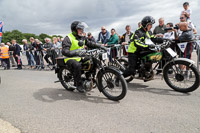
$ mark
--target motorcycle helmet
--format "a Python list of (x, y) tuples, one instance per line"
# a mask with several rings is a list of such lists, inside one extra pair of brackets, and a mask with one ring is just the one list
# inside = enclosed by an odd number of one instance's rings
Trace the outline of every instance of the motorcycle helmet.
[(85, 29), (89, 27), (88, 26), (85, 22), (78, 21), (74, 21), (71, 25), (71, 31), (77, 35), (77, 29), (79, 29), (83, 30), (83, 33)]
[(142, 20), (141, 22), (142, 26), (142, 27), (147, 28), (148, 25), (150, 24), (154, 24), (155, 23), (155, 19), (153, 17), (149, 16), (145, 16)]

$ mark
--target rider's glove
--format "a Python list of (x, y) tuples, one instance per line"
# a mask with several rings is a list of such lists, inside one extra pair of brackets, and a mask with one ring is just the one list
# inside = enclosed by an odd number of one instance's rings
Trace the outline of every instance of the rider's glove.
[(84, 41), (83, 40), (79, 40), (78, 44), (81, 48), (84, 44)]
[(78, 51), (77, 54), (77, 56), (82, 57), (86, 56), (86, 51)]
[(149, 48), (155, 48), (156, 45), (154, 44), (149, 44), (149, 46), (148, 44)]

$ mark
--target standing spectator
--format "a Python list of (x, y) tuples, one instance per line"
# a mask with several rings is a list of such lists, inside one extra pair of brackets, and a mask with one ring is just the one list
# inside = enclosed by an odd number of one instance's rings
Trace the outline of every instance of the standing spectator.
[(34, 38), (33, 37), (29, 37), (31, 38), (29, 39), (31, 43), (31, 44), (34, 48), (36, 46), (36, 42)]
[(54, 37), (53, 38), (53, 47), (55, 50), (58, 55), (59, 53), (60, 48), (61, 50), (61, 44), (58, 40), (58, 38)]
[(16, 40), (12, 40), (12, 44), (15, 48), (14, 49), (13, 55), (17, 64), (17, 69), (22, 69), (22, 62), (20, 56), (21, 46), (20, 48), (19, 44), (16, 43)]
[(11, 61), (12, 67), (15, 67), (16, 66), (13, 55), (14, 50), (14, 46), (9, 42), (5, 43), (8, 45), (9, 49), (9, 56), (10, 56), (9, 60)]
[(58, 56), (59, 54), (60, 56), (61, 44), (62, 43), (59, 43), (57, 38), (55, 37), (53, 37), (53, 48), (51, 49), (52, 55), (52, 61), (55, 66), (56, 60), (56, 59)]
[(163, 37), (163, 34), (167, 32), (164, 30), (166, 27), (166, 25), (164, 25), (164, 18), (160, 18), (159, 21), (159, 25), (155, 27), (154, 31), (153, 32), (154, 35), (156, 35), (156, 37)]
[[(53, 63), (52, 54), (53, 43), (52, 45), (51, 40), (50, 38), (49, 38), (45, 38), (44, 51), (46, 51), (46, 55), (44, 57), (45, 61), (49, 64), (47, 65), (53, 65), (54, 61)], [(52, 62), (48, 60), (50, 59), (48, 58), (51, 58)]]
[(101, 29), (101, 31), (98, 36), (97, 42), (98, 44), (101, 40), (101, 42), (103, 45), (107, 43), (110, 37), (110, 33), (106, 30), (105, 26), (102, 26)]
[(189, 4), (190, 3), (186, 2), (182, 4), (184, 5), (183, 6), (184, 10), (180, 12), (182, 13), (180, 14), (186, 15), (186, 19), (189, 23), (191, 21), (191, 17), (192, 11), (193, 10), (189, 9)]
[[(197, 34), (197, 31), (194, 25), (191, 21), (189, 22), (187, 22), (187, 17), (186, 15), (182, 14), (181, 13), (180, 20), (182, 22), (186, 22), (188, 23), (188, 27), (192, 29), (193, 30), (193, 34)], [(178, 35), (179, 33), (179, 37), (180, 36), (182, 32), (179, 28)]]
[[(173, 30), (168, 30), (165, 34), (164, 32), (163, 38), (170, 39), (170, 40), (174, 40), (175, 38), (175, 34)], [(166, 28), (173, 28), (173, 23), (167, 23), (166, 26)]]
[(138, 28), (140, 28), (142, 26), (141, 22), (138, 22)]
[[(121, 44), (124, 45), (128, 45), (130, 42), (131, 37), (133, 34), (131, 31), (131, 26), (130, 25), (126, 25), (126, 28), (125, 26), (126, 33), (123, 34), (121, 40)], [(123, 46), (123, 54), (126, 55), (127, 53), (125, 49), (125, 46)]]
[(3, 43), (1, 43), (1, 45), (0, 52), (1, 50), (0, 55), (1, 53), (2, 66), (4, 67), (4, 71), (6, 69), (10, 69), (9, 55), (9, 51), (7, 50), (9, 50), (6, 46), (5, 48), (5, 44)]
[(89, 41), (96, 42), (95, 39), (90, 32), (86, 35), (89, 36), (87, 38)]
[(181, 57), (185, 57), (186, 58), (191, 59), (191, 55), (193, 50), (193, 46), (192, 42), (191, 42), (194, 37), (194, 35), (192, 29), (189, 29), (188, 27), (188, 23), (186, 22), (181, 22), (180, 24), (179, 22), (179, 27), (182, 32), (182, 33), (178, 38), (180, 42), (188, 42), (185, 49), (185, 52), (181, 54)]
[[(95, 38), (92, 36), (92, 33), (88, 32), (86, 40), (88, 44), (89, 43), (95, 44), (96, 42)], [(89, 48), (86, 46), (85, 45), (85, 49), (90, 50), (92, 48)]]
[(42, 50), (43, 50), (42, 44), (41, 44), (40, 40), (36, 39), (35, 40), (35, 44), (36, 44), (34, 49), (36, 57), (36, 69), (40, 69), (38, 68), (44, 69), (43, 54)]
[[(153, 30), (153, 35), (154, 33), (155, 37), (162, 37), (165, 35), (163, 34), (167, 32), (164, 30), (166, 27), (166, 25), (164, 25), (164, 18), (160, 18), (159, 21), (159, 25), (155, 27), (154, 32)], [(156, 74), (158, 74), (162, 72), (162, 70), (161, 70), (165, 63), (165, 61), (163, 61), (159, 63), (158, 69)]]
[[(111, 29), (111, 36), (109, 40), (105, 45), (106, 46), (108, 46), (112, 44), (119, 44), (119, 38), (117, 34), (116, 33), (115, 29), (113, 29), (115, 28)], [(111, 48), (110, 54), (109, 56), (109, 60), (111, 63), (113, 56), (114, 58), (117, 57), (117, 49), (115, 48)]]
[[(175, 40), (175, 32), (173, 30), (169, 30), (165, 33), (164, 34), (163, 38), (173, 40)], [(174, 43), (173, 42), (170, 46), (175, 52), (177, 49), (177, 45)], [(166, 28), (173, 28), (173, 23), (167, 23), (166, 26)]]
[[(31, 46), (34, 48), (36, 48), (36, 43), (34, 38), (33, 37), (29, 37), (31, 38), (29, 39), (31, 43)], [(37, 59), (37, 54), (36, 56), (35, 51), (32, 51), (34, 57), (35, 63)]]
[(57, 41), (61, 44), (62, 42), (60, 37), (57, 37)]
[(34, 68), (35, 63), (34, 62), (33, 53), (32, 52), (33, 48), (31, 44), (28, 44), (27, 40), (25, 39), (22, 40), (22, 41), (24, 44), (23, 48), (24, 48), (25, 53), (26, 51), (27, 62), (28, 60), (28, 65), (32, 68)]

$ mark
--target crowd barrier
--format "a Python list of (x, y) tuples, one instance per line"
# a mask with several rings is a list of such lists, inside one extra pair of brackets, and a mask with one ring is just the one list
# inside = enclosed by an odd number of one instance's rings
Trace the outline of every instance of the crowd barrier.
[[(55, 58), (62, 56), (61, 51), (61, 49), (53, 49), (52, 51), (51, 49), (50, 57), (49, 55), (50, 61), (52, 64), (50, 65), (46, 62), (44, 58), (47, 53), (47, 52), (43, 50), (41, 51), (36, 50), (35, 52), (35, 50), (29, 51), (21, 51), (20, 54), (20, 58), (19, 56), (18, 61), (22, 60), (22, 69), (27, 70), (53, 70), (53, 69), (55, 66)], [(13, 55), (13, 51), (9, 51), (10, 59), (10, 63), (11, 69), (17, 67), (17, 62), (16, 62), (14, 57)], [(34, 66), (33, 64), (32, 67), (29, 64), (27, 57), (27, 53), (30, 58), (31, 55), (34, 62)], [(53, 65), (53, 61), (54, 59), (54, 63)]]
[[(22, 65), (23, 69), (32, 69), (28, 63), (26, 52), (33, 55), (34, 59), (34, 64), (35, 62), (34, 69), (37, 70), (53, 70), (54, 66), (55, 65), (50, 65), (46, 62), (44, 58), (47, 53), (44, 50), (40, 51), (36, 51), (32, 50), (34, 51), (22, 51), (21, 54)], [(200, 55), (200, 44), (199, 35), (196, 35), (194, 40), (190, 42), (188, 42), (178, 43), (174, 50), (179, 55), (183, 54), (185, 50), (185, 46), (189, 43), (191, 43), (192, 46), (193, 44), (194, 49), (192, 53), (192, 57), (191, 59), (196, 62), (195, 66), (196, 65), (199, 71), (200, 71), (199, 65)], [(108, 46), (108, 56), (112, 56), (112, 59), (108, 62), (110, 63), (114, 62), (112, 61), (121, 58), (127, 58), (128, 53), (127, 53), (129, 45), (124, 45), (124, 46), (120, 44), (115, 44)], [(50, 61), (53, 62), (52, 59), (54, 59), (57, 57), (58, 57), (62, 56), (61, 49), (54, 49), (54, 50), (56, 54), (52, 54), (52, 57), (50, 57)], [(9, 53), (10, 57), (10, 61), (11, 67), (16, 67), (16, 65), (17, 65), (13, 56), (13, 52), (11, 50)], [(160, 65), (162, 67), (157, 68), (157, 70), (162, 70), (163, 66), (163, 62), (161, 60)]]

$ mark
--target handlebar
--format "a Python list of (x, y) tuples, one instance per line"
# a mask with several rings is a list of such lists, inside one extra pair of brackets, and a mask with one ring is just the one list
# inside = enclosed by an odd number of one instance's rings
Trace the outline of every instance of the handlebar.
[(105, 46), (109, 48), (110, 47), (121, 47), (123, 45), (119, 44), (112, 44)]

